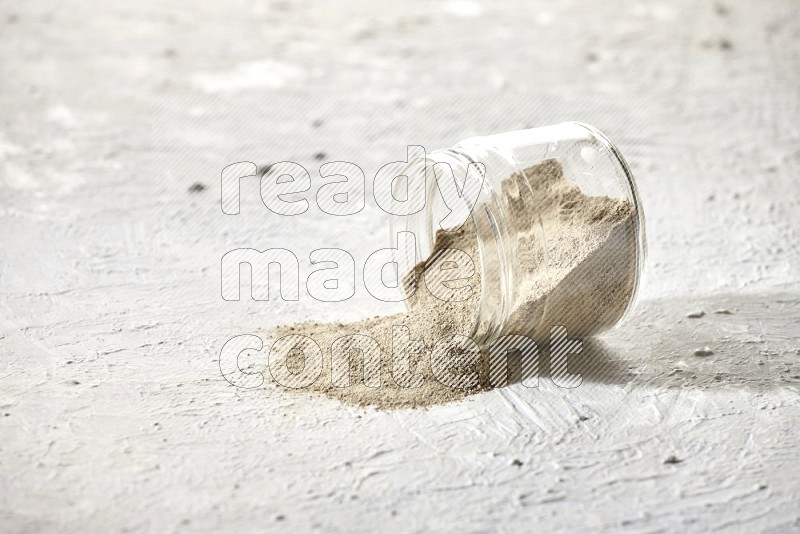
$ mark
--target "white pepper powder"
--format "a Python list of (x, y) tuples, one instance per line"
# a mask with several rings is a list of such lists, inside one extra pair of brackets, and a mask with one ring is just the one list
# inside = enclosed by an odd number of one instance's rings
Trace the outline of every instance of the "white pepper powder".
[[(502, 334), (525, 334), (540, 342), (547, 339), (551, 326), (563, 326), (572, 337), (585, 336), (617, 322), (628, 306), (635, 278), (636, 248), (633, 208), (628, 200), (586, 195), (566, 179), (558, 162), (548, 160), (525, 170), (525, 176), (515, 174), (503, 180), (501, 193), (511, 208), (508, 218), (516, 243), (519, 265), (512, 306)], [(458, 302), (447, 302), (434, 298), (417, 275), (416, 291), (409, 300), (410, 312), (372, 318), (349, 323), (301, 323), (276, 328), (269, 333), (273, 340), (292, 334), (310, 337), (323, 350), (322, 374), (313, 385), (302, 390), (321, 393), (348, 403), (386, 408), (422, 407), (460, 399), (466, 395), (489, 389), (488, 357), (484, 352), (476, 359), (465, 352), (463, 362), (457, 354), (450, 354), (448, 370), (454, 378), (466, 377), (458, 389), (444, 384), (434, 374), (437, 361), (431, 362), (431, 351), (437, 340), (456, 334), (469, 336), (476, 320), (481, 294), (480, 270), (467, 283), (472, 290), (471, 298)], [(442, 251), (449, 248), (464, 250), (480, 266), (477, 239), (473, 228), (466, 224), (456, 232), (437, 232), (432, 256), (415, 268), (422, 275), (438, 267), (446, 258)], [(392, 326), (406, 326), (411, 339), (420, 342), (420, 352), (412, 356), (410, 373), (393, 376)], [(333, 365), (331, 348), (336, 340), (352, 334), (366, 335), (377, 341), (381, 353), (350, 350), (353, 345), (336, 345), (337, 349), (350, 354), (350, 380), (346, 381), (347, 367)], [(379, 368), (381, 375), (368, 385), (363, 380), (365, 365), (371, 373)], [(292, 354), (286, 364), (302, 370), (303, 358)], [(412, 374), (415, 387), (400, 387)]]

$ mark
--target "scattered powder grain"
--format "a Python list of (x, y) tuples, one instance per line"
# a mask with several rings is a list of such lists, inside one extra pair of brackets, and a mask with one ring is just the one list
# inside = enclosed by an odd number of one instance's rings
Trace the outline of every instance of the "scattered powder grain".
[[(583, 337), (615, 324), (624, 312), (630, 299), (636, 270), (636, 240), (633, 209), (628, 200), (586, 195), (566, 179), (559, 164), (552, 159), (503, 180), (501, 193), (518, 260), (514, 268), (514, 292), (503, 334), (523, 334), (539, 341), (548, 339), (551, 325), (565, 326), (570, 337)], [(439, 272), (450, 248), (464, 251), (480, 266), (477, 237), (469, 222), (456, 232), (437, 232), (432, 254), (405, 277), (410, 312), (345, 323), (303, 323), (278, 327), (270, 332), (274, 353), (284, 354), (288, 372), (301, 373), (306, 361), (301, 352), (309, 347), (286, 335), (301, 335), (312, 339), (323, 353), (319, 379), (301, 391), (314, 391), (350, 403), (386, 408), (419, 407), (447, 402), (490, 388), (487, 352), (473, 351), (453, 343), (443, 359), (430, 357), (437, 341), (451, 335), (471, 336), (476, 323), (481, 296), (480, 267), (469, 280), (449, 283), (455, 287), (468, 287), (466, 300), (449, 302), (434, 298), (423, 281), (427, 275)], [(392, 356), (393, 326), (397, 351), (410, 357), (399, 364)], [(368, 336), (341, 340), (353, 334)], [(485, 299), (498, 299), (499, 295), (485, 295)], [(487, 272), (497, 266), (487, 265)]]

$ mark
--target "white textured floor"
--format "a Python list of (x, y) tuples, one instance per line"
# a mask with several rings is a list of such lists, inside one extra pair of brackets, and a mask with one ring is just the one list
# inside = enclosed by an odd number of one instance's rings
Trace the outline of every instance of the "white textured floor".
[[(633, 531), (790, 531), (800, 529), (800, 250), (800, 4), (794, 1), (739, 2), (415, 1), (405, 3), (276, 1), (126, 2), (3, 2), (0, 17), (0, 526), (2, 532), (234, 531), (542, 531), (608, 528)], [(302, 259), (314, 248), (331, 245), (352, 251), (359, 266), (368, 253), (386, 245), (387, 231), (376, 207), (335, 223), (312, 212), (295, 218), (275, 217), (260, 204), (257, 181), (243, 182), (241, 215), (225, 217), (220, 210), (219, 172), (231, 162), (295, 160), (315, 171), (321, 160), (352, 160), (371, 177), (382, 164), (404, 158), (406, 144), (440, 149), (468, 136), (517, 129), (577, 119), (602, 128), (618, 144), (635, 170), (648, 220), (650, 261), (640, 303), (630, 321), (587, 349), (583, 384), (574, 390), (516, 385), (425, 411), (373, 411), (267, 388), (238, 390), (220, 376), (218, 354), (227, 338), (299, 318), (355, 318), (381, 309), (361, 288), (347, 310), (301, 298), (300, 303), (224, 302), (219, 295), (220, 257), (233, 248), (290, 246)], [(691, 351), (707, 344), (715, 355), (698, 359)], [(685, 317), (696, 309), (710, 312), (700, 320)], [(194, 194), (187, 189), (197, 181), (208, 187)]]

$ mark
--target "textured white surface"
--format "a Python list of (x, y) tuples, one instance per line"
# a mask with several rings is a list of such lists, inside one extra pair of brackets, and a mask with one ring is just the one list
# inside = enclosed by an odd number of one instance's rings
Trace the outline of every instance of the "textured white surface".
[[(407, 2), (401, 7), (354, 1), (332, 3), (276, 0), (271, 2), (132, 2), (119, 6), (87, 1), (3, 4), (0, 60), (0, 517), (2, 531), (207, 531), (266, 530), (551, 531), (584, 527), (639, 531), (788, 531), (800, 528), (799, 418), (800, 232), (800, 6), (795, 2), (563, 2), (513, 1)], [(310, 303), (223, 302), (219, 295), (219, 258), (231, 248), (291, 245), (301, 259), (317, 246), (345, 247), (361, 265), (366, 254), (385, 245), (386, 229), (374, 208), (336, 224), (313, 213), (290, 219), (270, 215), (259, 202), (257, 182), (243, 182), (241, 215), (227, 218), (219, 209), (219, 171), (231, 162), (295, 160), (316, 171), (315, 154), (358, 163), (371, 177), (381, 164), (403, 158), (407, 143), (442, 148), (468, 136), (565, 121), (580, 120), (597, 126), (617, 142), (636, 173), (648, 220), (650, 263), (639, 306), (629, 322), (586, 349), (583, 385), (574, 390), (514, 386), (425, 411), (376, 412), (268, 388), (234, 389), (219, 375), (218, 353), (227, 338), (302, 317), (357, 317), (380, 309), (361, 293), (347, 310)], [(692, 350), (708, 345), (715, 355), (700, 359)], [(186, 191), (196, 180), (209, 187), (198, 194)], [(700, 309), (709, 313), (698, 320), (685, 315)]]

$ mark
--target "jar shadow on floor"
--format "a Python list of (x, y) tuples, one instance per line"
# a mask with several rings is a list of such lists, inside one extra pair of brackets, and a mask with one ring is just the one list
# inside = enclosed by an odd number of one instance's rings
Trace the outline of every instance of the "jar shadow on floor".
[[(568, 356), (568, 373), (581, 375), (584, 383), (611, 384), (636, 388), (664, 389), (677, 388), (706, 390), (728, 388), (745, 389), (758, 392), (784, 388), (798, 388), (800, 382), (800, 295), (787, 292), (761, 295), (722, 295), (640, 301), (626, 323), (600, 337), (583, 339), (581, 354)], [(531, 379), (536, 370), (529, 367), (527, 374), (520, 371), (512, 355), (509, 360), (510, 384)], [(546, 347), (541, 351), (538, 373), (539, 380), (552, 378), (549, 352)]]

